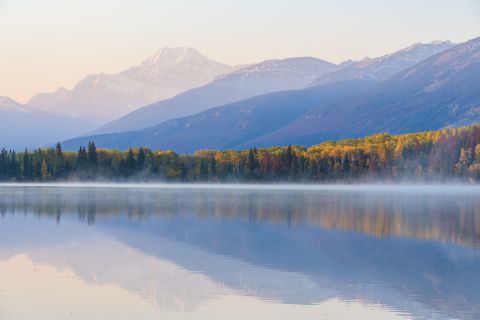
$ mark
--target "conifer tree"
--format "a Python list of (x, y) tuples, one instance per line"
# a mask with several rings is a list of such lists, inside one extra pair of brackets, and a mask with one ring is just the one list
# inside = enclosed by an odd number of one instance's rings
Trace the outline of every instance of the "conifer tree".
[(208, 158), (208, 175), (210, 179), (215, 178), (215, 177), (217, 173), (217, 165), (216, 160), (214, 155), (210, 155)]
[(79, 170), (83, 170), (86, 168), (88, 159), (87, 154), (85, 147), (82, 146), (81, 145), (77, 154), (77, 169)]
[(129, 148), (125, 162), (124, 169), (124, 175), (127, 177), (131, 176), (134, 172), (135, 170), (136, 162), (134, 154), (132, 148)]
[(9, 158), (10, 162), (9, 167), (9, 174), (11, 178), (12, 179), (16, 179), (18, 176), (19, 171), (18, 169), (16, 156), (16, 152), (12, 150), (9, 154)]
[(201, 158), (199, 160), (199, 169), (198, 176), (199, 180), (204, 181), (207, 179), (208, 175), (208, 166), (206, 163), (205, 159)]
[(145, 152), (143, 148), (144, 147), (140, 147), (137, 157), (136, 166), (137, 171), (141, 171), (145, 169), (145, 165), (146, 157)]
[(0, 153), (0, 178), (4, 179), (3, 180), (7, 179), (8, 175), (8, 153), (6, 149), (4, 148), (3, 148)]
[(258, 160), (257, 157), (256, 153), (256, 149), (249, 149), (249, 151), (247, 159), (245, 164), (246, 168), (246, 172), (247, 176), (249, 179), (253, 179), (257, 177)]
[(55, 158), (54, 173), (56, 177), (61, 178), (64, 176), (64, 168), (65, 166), (64, 161), (64, 157), (63, 153), (62, 148), (59, 142), (58, 142), (55, 149)]
[(25, 180), (30, 181), (34, 178), (33, 177), (32, 173), (33, 173), (31, 157), (27, 149), (26, 148), (23, 154), (22, 165), (21, 171), (22, 171), (21, 177)]
[(88, 149), (87, 154), (88, 164), (89, 168), (94, 170), (97, 168), (98, 164), (98, 155), (96, 147), (94, 142), (89, 142), (88, 145)]

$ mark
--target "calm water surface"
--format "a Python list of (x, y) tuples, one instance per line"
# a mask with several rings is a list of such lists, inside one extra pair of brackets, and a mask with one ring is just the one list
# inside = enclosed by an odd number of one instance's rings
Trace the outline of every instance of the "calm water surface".
[(68, 186), (0, 185), (0, 319), (249, 319), (480, 319), (480, 187), (398, 187), (368, 186), (278, 187), (160, 186), (72, 185)]

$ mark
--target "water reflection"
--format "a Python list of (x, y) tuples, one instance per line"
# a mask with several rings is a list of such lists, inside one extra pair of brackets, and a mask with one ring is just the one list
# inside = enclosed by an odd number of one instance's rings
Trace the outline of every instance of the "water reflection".
[[(480, 199), (473, 193), (391, 193), (351, 191), (238, 190), (120, 189), (97, 188), (3, 187), (0, 191), (0, 261), (10, 261), (22, 254), (28, 256), (34, 263), (70, 269), (80, 278), (89, 283), (106, 286), (115, 285), (150, 302), (159, 310), (173, 313), (186, 312), (199, 316), (199, 311), (210, 303), (231, 297), (242, 299), (253, 298), (258, 308), (281, 310), (281, 306), (305, 306), (296, 313), (309, 312), (317, 318), (334, 301), (356, 303), (381, 312), (383, 319), (390, 315), (432, 319), (454, 318), (473, 319), (480, 313), (480, 252), (477, 247), (480, 239)], [(349, 310), (345, 303), (342, 310)], [(311, 310), (315, 306), (324, 308)]]
[(62, 215), (75, 215), (89, 224), (93, 224), (96, 218), (125, 216), (135, 219), (161, 218), (181, 214), (192, 214), (199, 218), (217, 218), (290, 225), (304, 225), (315, 226), (326, 229), (338, 229), (356, 231), (380, 237), (399, 236), (458, 243), (476, 247), (480, 242), (480, 197), (475, 193), (421, 193), (417, 194), (405, 193), (388, 193), (347, 191), (343, 192), (294, 191), (244, 190), (163, 190), (141, 189), (71, 188), (19, 187), (21, 188), (2, 188), (0, 194), (0, 214), (20, 212), (43, 216), (54, 217), (58, 222)]

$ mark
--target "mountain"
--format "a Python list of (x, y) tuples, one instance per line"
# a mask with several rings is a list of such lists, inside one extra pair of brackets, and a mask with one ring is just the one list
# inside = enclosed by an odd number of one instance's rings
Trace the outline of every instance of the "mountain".
[(32, 111), (10, 98), (5, 96), (0, 96), (0, 111), (3, 112), (13, 112), (11, 113), (18, 112), (23, 112), (28, 113)]
[(83, 79), (70, 91), (61, 88), (52, 93), (42, 93), (33, 97), (27, 104), (35, 108), (71, 118), (78, 118), (95, 120), (104, 123), (124, 115), (138, 108), (160, 100), (172, 97), (184, 91), (207, 84), (220, 75), (233, 71), (232, 67), (213, 61), (200, 54), (197, 50), (189, 48), (163, 48), (139, 65), (118, 74), (100, 74), (90, 75)]
[(238, 148), (244, 145), (246, 141), (260, 137), (284, 127), (309, 110), (320, 105), (328, 105), (340, 101), (346, 97), (360, 94), (372, 86), (375, 82), (364, 80), (351, 80), (307, 89), (276, 92), (259, 96), (224, 106), (210, 109), (191, 116), (170, 120), (158, 125), (139, 131), (98, 135), (73, 139), (62, 143), (65, 149), (76, 150), (81, 145), (85, 145), (90, 141), (94, 141), (99, 148), (126, 149), (132, 146), (142, 146), (154, 149), (172, 149), (178, 152), (189, 153), (202, 149), (221, 149)]
[(258, 64), (250, 65), (218, 78), (210, 84), (188, 91), (170, 99), (161, 101), (137, 110), (119, 119), (105, 125), (95, 132), (96, 134), (137, 130), (156, 125), (168, 120), (195, 114), (210, 108), (223, 105), (270, 92), (303, 88), (322, 75), (336, 70), (336, 65), (319, 59), (307, 57), (279, 60), (269, 60)]
[(362, 79), (382, 81), (434, 55), (449, 49), (455, 45), (449, 41), (436, 41), (431, 43), (418, 43), (391, 54), (376, 58), (366, 58), (360, 61), (355, 62), (350, 60), (340, 64), (340, 70), (321, 76), (310, 85), (315, 86), (338, 81), (342, 81), (352, 79)]
[(40, 93), (36, 95), (27, 102), (27, 105), (42, 111), (50, 112), (54, 112), (57, 107), (67, 104), (69, 92), (66, 88), (60, 87), (55, 92), (49, 93)]
[(429, 130), (466, 125), (480, 122), (480, 38), (476, 38), (434, 56), (394, 76), (365, 93), (361, 98), (347, 99), (340, 104), (336, 104), (326, 107), (321, 106), (308, 112), (300, 118), (278, 131), (250, 141), (250, 144), (261, 146), (280, 144), (292, 144), (309, 145), (328, 140), (358, 137), (378, 132), (388, 132), (393, 134)]
[(4, 147), (8, 149), (21, 150), (27, 147), (33, 148), (50, 143), (54, 143), (83, 133), (92, 129), (86, 123), (54, 115), (22, 105), (7, 97), (0, 97), (0, 118), (2, 122), (0, 129), (0, 148)]
[(461, 126), (480, 122), (480, 37), (433, 56), (381, 82), (373, 82), (365, 80), (352, 80), (314, 87), (305, 90), (278, 92), (256, 97), (202, 112), (191, 116), (173, 120), (139, 131), (101, 135), (67, 141), (73, 149), (93, 139), (102, 147), (125, 149), (132, 146), (144, 146), (154, 148), (173, 149), (179, 152), (192, 152), (198, 149), (216, 149), (258, 147), (293, 144), (309, 146), (323, 141), (358, 137), (379, 132), (388, 132), (394, 134), (437, 129), (452, 126)]
[(299, 89), (309, 85), (313, 86), (352, 79), (383, 80), (435, 54), (451, 48), (453, 44), (449, 41), (438, 41), (426, 44), (418, 43), (389, 55), (372, 59), (365, 59), (359, 62), (348, 61), (336, 66), (314, 58), (297, 58), (281, 60), (270, 60), (259, 64), (251, 65), (226, 75), (207, 85), (181, 94), (171, 99), (165, 100), (137, 110), (96, 130), (93, 134), (121, 132), (137, 130), (153, 126), (167, 120), (191, 115), (213, 107), (220, 106), (266, 93), (284, 90)]

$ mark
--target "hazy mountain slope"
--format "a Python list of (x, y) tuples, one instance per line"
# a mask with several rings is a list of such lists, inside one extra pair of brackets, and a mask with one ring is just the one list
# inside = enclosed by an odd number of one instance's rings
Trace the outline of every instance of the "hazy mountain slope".
[(221, 107), (213, 108), (191, 116), (167, 121), (159, 125), (139, 131), (99, 135), (69, 140), (63, 143), (64, 148), (74, 150), (90, 141), (95, 141), (97, 146), (106, 148), (125, 149), (132, 146), (142, 146), (154, 149), (172, 149), (178, 152), (190, 153), (200, 149), (221, 149), (236, 148), (244, 146), (245, 142), (272, 132), (287, 125), (299, 117), (310, 109), (320, 105), (330, 105), (341, 100), (346, 97), (359, 94), (374, 85), (371, 81), (353, 80), (350, 81), (297, 91), (285, 91), (272, 93), (248, 99)]
[(69, 95), (69, 91), (63, 87), (59, 87), (55, 92), (49, 93), (40, 93), (36, 95), (27, 102), (27, 106), (28, 105), (32, 107), (43, 111), (50, 112), (59, 106), (66, 104)]
[(344, 64), (346, 66), (339, 70), (322, 76), (311, 84), (313, 86), (351, 79), (365, 79), (381, 81), (386, 79), (434, 55), (449, 49), (455, 45), (449, 41), (438, 41), (430, 43), (418, 43), (391, 54), (376, 58), (367, 58), (363, 60), (355, 62), (350, 61)]
[(0, 118), (2, 123), (0, 126), (0, 148), (4, 147), (8, 149), (21, 150), (27, 147), (32, 148), (40, 146), (49, 143), (54, 143), (62, 140), (85, 132), (92, 129), (85, 123), (54, 115), (27, 107), (19, 104), (7, 97), (0, 97)]
[(0, 96), (0, 110), (3, 112), (22, 112), (26, 114), (30, 113), (36, 111), (31, 109), (30, 109), (22, 105), (10, 98), (5, 96)]
[(167, 100), (158, 102), (135, 111), (100, 128), (95, 133), (119, 132), (137, 130), (159, 124), (167, 120), (191, 115), (208, 109), (266, 93), (285, 90), (299, 89), (304, 87), (323, 74), (331, 72), (337, 69), (335, 65), (316, 58), (303, 57), (280, 60), (271, 60), (249, 66), (220, 77), (213, 82), (202, 87), (194, 89)]
[(460, 126), (480, 122), (480, 38), (477, 38), (430, 58), (398, 74), (371, 90), (360, 99), (351, 99), (329, 108), (319, 108), (309, 111), (305, 116), (282, 129), (260, 138), (250, 141), (250, 143), (261, 146), (281, 143), (286, 144), (291, 143), (305, 145), (311, 145), (325, 140), (357, 137), (378, 132), (402, 133), (437, 129), (449, 126)]
[(83, 79), (69, 92), (60, 89), (53, 93), (44, 93), (34, 96), (27, 104), (36, 108), (53, 113), (74, 118), (81, 118), (99, 120), (105, 122), (115, 119), (145, 105), (174, 96), (189, 89), (201, 86), (210, 82), (220, 75), (232, 71), (231, 67), (213, 61), (203, 56), (196, 49), (186, 48), (163, 48), (139, 65), (118, 74), (100, 74), (90, 75)]

